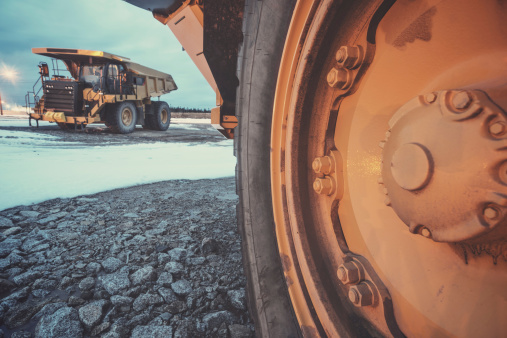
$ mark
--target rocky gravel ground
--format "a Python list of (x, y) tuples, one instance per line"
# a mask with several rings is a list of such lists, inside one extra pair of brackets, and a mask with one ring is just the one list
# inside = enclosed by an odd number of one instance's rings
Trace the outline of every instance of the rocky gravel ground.
[(175, 180), (111, 191), (68, 199), (55, 199), (35, 205), (17, 207), (0, 211), (0, 337), (202, 337), (251, 337), (255, 334), (246, 308), (245, 285), (241, 259), (240, 242), (235, 219), (236, 194), (233, 178), (208, 180)]

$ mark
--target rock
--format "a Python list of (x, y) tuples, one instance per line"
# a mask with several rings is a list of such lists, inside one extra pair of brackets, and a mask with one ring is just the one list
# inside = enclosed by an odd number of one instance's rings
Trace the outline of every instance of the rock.
[(35, 328), (35, 337), (69, 338), (67, 337), (79, 338), (83, 336), (83, 330), (79, 321), (77, 310), (67, 307), (62, 307), (54, 313), (55, 314), (43, 316)]
[(180, 280), (171, 284), (171, 287), (174, 292), (178, 295), (181, 296), (185, 296), (189, 294), (192, 290), (192, 288), (190, 284), (187, 280), (183, 279)]
[(92, 277), (86, 277), (88, 278), (84, 278), (79, 284), (79, 289), (82, 291), (84, 291), (92, 289), (95, 285), (95, 279)]
[(109, 273), (114, 272), (120, 268), (123, 264), (124, 263), (120, 260), (114, 257), (109, 257), (101, 263), (101, 264), (105, 271)]
[(0, 297), (4, 296), (6, 294), (11, 293), (11, 292), (16, 286), (13, 282), (9, 281), (10, 280), (0, 278)]
[(134, 328), (132, 333), (131, 338), (161, 338), (172, 337), (172, 326), (138, 326)]
[(7, 301), (14, 300), (19, 301), (25, 299), (29, 296), (30, 292), (30, 288), (29, 287), (25, 287), (13, 293), (1, 300), (1, 302), (5, 302)]
[(230, 338), (252, 338), (253, 336), (253, 332), (246, 326), (237, 324), (233, 324), (228, 326), (228, 327)]
[(19, 286), (23, 285), (27, 285), (33, 282), (41, 276), (40, 272), (34, 271), (28, 271), (13, 278), (14, 283), (15, 283)]
[(105, 322), (95, 327), (91, 332), (91, 336), (93, 337), (98, 335), (103, 332), (109, 328), (111, 324), (109, 322)]
[(203, 255), (209, 255), (209, 254), (217, 252), (219, 247), (218, 242), (214, 239), (207, 237), (206, 237), (202, 240), (201, 245), (201, 251)]
[(68, 213), (64, 211), (65, 212), (62, 212), (56, 213), (44, 218), (38, 220), (38, 223), (42, 225), (46, 225), (51, 222), (56, 221), (63, 217), (67, 215)]
[(0, 243), (0, 258), (2, 258), (8, 256), (12, 251), (16, 250), (21, 246), (22, 242), (20, 239), (6, 238), (8, 239), (6, 239)]
[(169, 304), (173, 302), (178, 300), (177, 296), (175, 294), (172, 290), (167, 288), (162, 287), (158, 289), (158, 293), (162, 296), (165, 302)]
[(31, 299), (12, 308), (7, 312), (5, 320), (5, 325), (11, 329), (21, 326), (27, 323), (31, 319), (33, 315), (40, 311), (50, 300), (37, 300)]
[(20, 211), (20, 215), (26, 218), (37, 218), (40, 214), (39, 212), (27, 210)]
[(229, 302), (232, 307), (238, 310), (246, 310), (246, 298), (245, 291), (246, 290), (243, 289), (239, 290), (229, 290), (227, 293), (227, 298)]
[(118, 306), (128, 306), (132, 304), (133, 300), (131, 297), (122, 296), (118, 295), (113, 295), (115, 296), (111, 296), (110, 300), (113, 305)]
[(175, 331), (173, 338), (184, 338), (195, 337), (196, 335), (195, 329), (195, 325), (189, 320), (182, 320)]
[(32, 338), (32, 333), (24, 330), (20, 330), (20, 331), (15, 332), (9, 337), (12, 338)]
[(73, 279), (67, 276), (63, 277), (60, 283), (59, 288), (62, 289), (66, 288), (68, 286), (73, 283)]
[(106, 275), (99, 277), (100, 282), (101, 281), (104, 288), (108, 293), (112, 295), (119, 294), (122, 290), (127, 289), (130, 285), (130, 281), (128, 277), (128, 272), (123, 272), (119, 271), (121, 272)]
[(130, 279), (133, 285), (140, 285), (152, 280), (155, 274), (155, 272), (152, 266), (147, 266), (138, 270), (131, 275)]
[(186, 258), (187, 254), (187, 250), (180, 248), (175, 248), (167, 252), (170, 257), (171, 261), (175, 261), (179, 262), (184, 260)]
[(135, 213), (127, 213), (123, 215), (123, 217), (132, 218), (139, 218), (139, 216)]
[(50, 279), (42, 278), (38, 278), (40, 279), (35, 280), (33, 284), (32, 283), (32, 288), (37, 289), (51, 290), (55, 289), (58, 284), (57, 281)]
[(80, 197), (82, 198), (78, 198), (77, 201), (79, 204), (92, 203), (97, 202), (98, 200), (98, 198), (92, 198), (84, 197)]
[(169, 304), (167, 308), (170, 313), (173, 314), (177, 314), (186, 311), (188, 308), (186, 303), (182, 301), (178, 300), (176, 300)]
[(146, 294), (142, 294), (136, 298), (133, 304), (133, 309), (136, 311), (141, 311), (152, 305), (158, 305), (162, 303), (163, 303), (163, 298), (158, 295), (147, 293)]
[(59, 303), (51, 303), (46, 305), (38, 312), (33, 316), (33, 321), (38, 321), (41, 317), (49, 315), (51, 315), (57, 311), (59, 309), (63, 307), (66, 307), (66, 303), (62, 302), (57, 302)]
[(79, 310), (79, 318), (84, 325), (89, 329), (90, 329), (99, 323), (103, 315), (103, 311), (107, 301), (103, 300), (99, 300), (83, 306)]
[(5, 217), (1, 216), (0, 217), (0, 229), (4, 229), (9, 228), (14, 226), (13, 222), (9, 219)]
[(177, 276), (181, 275), (184, 272), (184, 268), (182, 264), (178, 262), (168, 262), (163, 269), (170, 273)]
[(170, 272), (162, 272), (157, 280), (156, 284), (165, 287), (170, 287), (171, 283), (173, 282), (173, 278)]
[(94, 262), (90, 262), (86, 267), (86, 271), (88, 274), (92, 274), (95, 275), (101, 271), (102, 267), (99, 263)]
[(85, 300), (79, 297), (74, 296), (70, 296), (68, 299), (67, 304), (70, 306), (77, 306), (81, 305), (85, 303)]
[(39, 289), (35, 289), (33, 290), (32, 291), (32, 295), (37, 298), (43, 298), (49, 295), (51, 292), (47, 290)]
[(3, 232), (3, 235), (8, 236), (14, 235), (20, 233), (22, 229), (21, 227), (16, 227), (18, 226), (9, 228)]
[(219, 311), (217, 312), (209, 313), (203, 317), (203, 322), (206, 328), (209, 330), (220, 327), (221, 323), (231, 324), (233, 320), (233, 316), (230, 312), (226, 311)]

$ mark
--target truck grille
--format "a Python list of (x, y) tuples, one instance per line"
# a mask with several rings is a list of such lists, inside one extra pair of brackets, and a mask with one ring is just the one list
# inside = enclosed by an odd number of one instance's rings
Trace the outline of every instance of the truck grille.
[(54, 109), (55, 112), (63, 112), (67, 115), (80, 115), (82, 111), (82, 104), (83, 100), (82, 95), (83, 86), (82, 82), (50, 80), (44, 82), (45, 109)]

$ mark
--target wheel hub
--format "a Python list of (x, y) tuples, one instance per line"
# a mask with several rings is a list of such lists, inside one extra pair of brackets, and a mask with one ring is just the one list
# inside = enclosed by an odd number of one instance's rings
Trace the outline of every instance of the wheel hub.
[(505, 148), (507, 136), (505, 127), (507, 119), (505, 113), (492, 102), (482, 91), (442, 91), (413, 99), (399, 109), (389, 122), (390, 129), (386, 134), (386, 139), (380, 144), (383, 148), (382, 161), (383, 165), (381, 181), (387, 196), (386, 204), (392, 207), (401, 220), (409, 226), (410, 231), (440, 242), (457, 242), (469, 240), (489, 232), (505, 222), (507, 207), (505, 180), (507, 166)]

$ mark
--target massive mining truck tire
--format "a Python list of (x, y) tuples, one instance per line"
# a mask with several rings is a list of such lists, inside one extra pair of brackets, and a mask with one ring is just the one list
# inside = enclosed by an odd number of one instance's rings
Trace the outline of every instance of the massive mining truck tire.
[(156, 101), (151, 104), (146, 106), (147, 112), (145, 116), (145, 121), (144, 128), (153, 130), (164, 131), (168, 129), (170, 125), (171, 117), (171, 112), (169, 106), (166, 102), (162, 101)]
[(329, 336), (505, 336), (507, 332), (507, 305), (506, 202), (494, 196), (507, 196), (505, 168), (506, 110), (507, 5), (498, 1), (326, 1), (246, 0), (243, 25), (244, 39), (238, 59), (239, 83), (236, 112), (239, 124), (235, 131), (235, 151), (237, 156), (238, 224), (242, 238), (249, 308), (255, 322), (258, 337)]
[(137, 120), (137, 111), (136, 107), (134, 103), (127, 101), (122, 102), (109, 106), (106, 115), (106, 125), (115, 133), (119, 133), (123, 134), (132, 133), (135, 129), (136, 124)]

